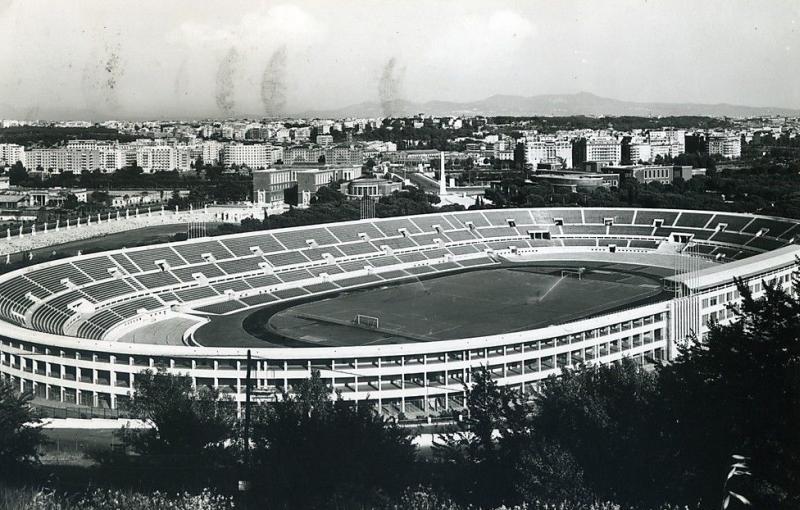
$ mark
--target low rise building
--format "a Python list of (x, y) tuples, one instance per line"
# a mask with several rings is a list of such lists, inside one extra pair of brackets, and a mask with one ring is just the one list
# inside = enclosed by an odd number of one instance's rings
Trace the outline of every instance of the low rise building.
[(344, 183), (340, 187), (340, 192), (348, 196), (348, 198), (355, 199), (366, 197), (373, 198), (378, 198), (390, 195), (396, 191), (401, 191), (403, 186), (402, 182), (395, 181), (377, 178), (363, 178)]
[(252, 175), (253, 181), (253, 201), (256, 206), (261, 207), (274, 207), (281, 206), (284, 202), (284, 191), (293, 187), (297, 183), (296, 178), (297, 169), (290, 166), (280, 166), (273, 168), (253, 171)]
[(676, 179), (690, 180), (692, 177), (706, 174), (706, 168), (692, 168), (691, 166), (671, 165), (629, 165), (627, 166), (609, 166), (604, 170), (618, 173), (622, 179), (634, 179), (641, 183), (646, 184), (657, 182), (664, 184), (670, 184)]
[(362, 170), (360, 165), (352, 165), (350, 166), (327, 166), (323, 167), (303, 170), (298, 170), (296, 174), (298, 189), (298, 201), (299, 205), (308, 205), (312, 196), (322, 187), (341, 181), (351, 181), (362, 176)]

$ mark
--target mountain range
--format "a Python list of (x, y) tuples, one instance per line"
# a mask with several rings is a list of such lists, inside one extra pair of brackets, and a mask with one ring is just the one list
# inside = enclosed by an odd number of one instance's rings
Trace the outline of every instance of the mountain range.
[[(494, 95), (481, 100), (465, 102), (444, 101), (440, 100), (417, 102), (400, 99), (387, 102), (363, 102), (336, 109), (322, 110), (309, 110), (287, 114), (295, 118), (327, 118), (336, 119), (352, 117), (410, 116), (421, 114), (440, 116), (568, 116), (575, 115), (598, 116), (639, 116), (643, 117), (682, 116), (735, 117), (779, 116), (800, 117), (800, 109), (780, 107), (760, 107), (719, 103), (715, 104), (624, 101), (600, 96), (586, 92), (571, 94), (554, 94), (529, 96), (509, 95)], [(89, 108), (81, 108), (65, 105), (40, 111), (38, 107), (26, 107), (0, 102), (0, 118), (22, 119), (89, 120), (98, 121), (110, 118), (133, 120), (144, 120), (145, 116), (121, 112), (111, 115)], [(146, 120), (169, 119), (196, 120), (222, 118), (210, 110), (190, 115), (181, 115), (177, 112), (167, 112)], [(257, 119), (262, 118), (263, 112), (240, 112), (230, 117)]]
[(555, 94), (528, 96), (508, 95), (495, 95), (478, 101), (464, 102), (441, 101), (415, 102), (399, 100), (384, 103), (374, 102), (364, 102), (332, 110), (315, 110), (298, 113), (297, 117), (337, 118), (358, 117), (399, 116), (410, 116), (422, 113), (427, 115), (442, 116), (482, 115), (489, 116), (567, 116), (576, 115), (599, 116), (706, 116), (717, 117), (800, 116), (800, 109), (746, 106), (723, 103), (711, 104), (651, 102), (632, 102), (603, 97), (584, 92), (574, 94)]

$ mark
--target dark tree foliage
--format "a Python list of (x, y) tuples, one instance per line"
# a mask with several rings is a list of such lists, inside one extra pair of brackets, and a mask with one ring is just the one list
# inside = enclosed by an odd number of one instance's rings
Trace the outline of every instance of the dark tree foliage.
[(582, 468), (570, 451), (557, 443), (535, 435), (523, 446), (515, 475), (515, 491), (518, 499), (524, 502), (543, 501), (570, 501), (577, 502), (590, 501), (592, 494), (586, 487)]
[(464, 150), (466, 142), (452, 142), (453, 139), (462, 139), (474, 136), (476, 119), (465, 119), (463, 126), (459, 129), (449, 129), (433, 123), (432, 119), (424, 119), (422, 127), (414, 127), (414, 119), (393, 118), (385, 119), (380, 127), (374, 128), (367, 126), (362, 134), (357, 137), (359, 139), (389, 141), (396, 143), (399, 150), (414, 149), (459, 150)]
[[(707, 176), (697, 176), (687, 181), (678, 178), (670, 184), (653, 183), (641, 184), (634, 180), (624, 180), (618, 188), (599, 188), (591, 192), (569, 193), (556, 188), (546, 182), (537, 181), (534, 173), (530, 181), (520, 176), (503, 176), (486, 191), (485, 196), (496, 208), (511, 207), (555, 207), (570, 206), (593, 207), (633, 207), (699, 209), (754, 213), (788, 217), (800, 217), (800, 166), (796, 164), (784, 167), (754, 165), (749, 169), (726, 170), (714, 172)], [(688, 159), (684, 164), (692, 164)]]
[(67, 140), (85, 139), (127, 142), (134, 141), (137, 137), (120, 133), (116, 130), (99, 126), (95, 126), (87, 128), (77, 127), (33, 126), (16, 126), (0, 129), (0, 143), (9, 143), (23, 145), (27, 147), (51, 147), (66, 143)]
[[(645, 486), (651, 491), (658, 487), (658, 466), (652, 464), (653, 445), (656, 426), (651, 419), (654, 400), (659, 398), (656, 377), (651, 373), (645, 372), (629, 358), (617, 364), (566, 369), (558, 377), (552, 376), (546, 380), (541, 392), (535, 399), (534, 428), (537, 437), (557, 446), (576, 460), (587, 486), (595, 496), (616, 501), (638, 503)], [(562, 454), (557, 450), (549, 457), (569, 467), (569, 457), (561, 459)]]
[(755, 496), (760, 506), (766, 508), (800, 508), (800, 371), (800, 301), (797, 297), (800, 286), (796, 276), (792, 283), (793, 297), (787, 290), (764, 281), (765, 297), (754, 300), (750, 289), (738, 282), (743, 304), (733, 309), (737, 321), (729, 325), (714, 325), (706, 340), (692, 342), (682, 347), (680, 357), (660, 370), (659, 375), (663, 406), (659, 421), (665, 425), (665, 452), (663, 459), (672, 468), (670, 481), (675, 491), (685, 491), (687, 499), (702, 497), (711, 502), (719, 496), (721, 484), (733, 453), (749, 457)]
[(318, 371), (314, 371), (310, 380), (298, 384), (291, 395), (285, 394), (276, 402), (259, 406), (254, 413), (252, 465), (254, 492), (271, 508), (324, 508), (373, 507), (385, 497), (400, 493), (414, 474), (415, 450), (408, 431), (386, 421), (378, 415), (371, 404), (356, 406), (339, 398), (321, 380)]
[(131, 414), (152, 424), (152, 428), (142, 429), (125, 428), (122, 432), (122, 440), (138, 453), (147, 454), (195, 455), (200, 453), (207, 447), (228, 438), (235, 422), (235, 413), (230, 403), (220, 399), (220, 395), (217, 390), (204, 387), (196, 391), (192, 386), (192, 380), (187, 376), (171, 374), (163, 370), (154, 371), (148, 370), (136, 374), (134, 385), (135, 392), (131, 399), (124, 406)]
[(538, 130), (545, 133), (553, 133), (560, 130), (591, 129), (595, 130), (613, 128), (620, 131), (629, 131), (635, 129), (660, 129), (670, 127), (678, 129), (708, 129), (733, 127), (731, 121), (719, 118), (699, 116), (676, 116), (654, 117), (622, 116), (613, 116), (591, 117), (581, 115), (556, 117), (532, 116), (517, 117), (513, 116), (500, 116), (489, 118), (492, 124), (504, 126), (512, 126), (511, 130), (521, 128)]
[(38, 448), (45, 441), (38, 424), (38, 420), (30, 404), (33, 395), (26, 393), (21, 393), (13, 386), (4, 380), (0, 380), (0, 476), (10, 476), (16, 474), (15, 470), (23, 465), (38, 462)]
[(407, 215), (426, 214), (436, 211), (436, 208), (432, 205), (440, 202), (439, 196), (427, 194), (418, 188), (412, 187), (381, 198), (377, 204), (375, 209), (377, 217), (390, 217)]
[(453, 435), (444, 435), (439, 438), (435, 448), (437, 458), (442, 462), (453, 467), (444, 470), (445, 484), (460, 499), (473, 504), (486, 506), (516, 502), (515, 490), (520, 457), (531, 438), (528, 410), (520, 394), (511, 388), (498, 385), (492, 378), (491, 372), (484, 368), (472, 371), (472, 385), (466, 388), (465, 414), (460, 418), (458, 432)]
[[(350, 200), (338, 190), (336, 184), (320, 188), (314, 195), (308, 208), (303, 209), (292, 207), (282, 214), (269, 216), (262, 221), (250, 219), (243, 220), (240, 230), (249, 231), (264, 229), (282, 228), (335, 222), (356, 220), (361, 218), (360, 201)], [(375, 207), (376, 217), (390, 217), (404, 215), (423, 214), (437, 212), (449, 212), (465, 209), (459, 205), (450, 205), (438, 208), (433, 206), (439, 202), (439, 198), (434, 195), (427, 194), (417, 188), (411, 187), (380, 198)]]
[(9, 184), (12, 186), (19, 186), (23, 185), (27, 182), (28, 178), (28, 174), (21, 162), (18, 161), (12, 165), (9, 171), (8, 170)]

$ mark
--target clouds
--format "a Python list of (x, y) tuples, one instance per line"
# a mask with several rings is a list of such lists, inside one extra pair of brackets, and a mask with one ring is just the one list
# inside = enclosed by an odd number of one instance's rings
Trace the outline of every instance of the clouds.
[(92, 118), (123, 117), (249, 115), (331, 108), (364, 101), (387, 101), (388, 97), (420, 101), (433, 99), (472, 100), (495, 94), (537, 94), (585, 90), (622, 99), (770, 104), (800, 107), (795, 49), (800, 47), (800, 2), (777, 0), (764, 4), (740, 0), (709, 0), (698, 5), (687, 0), (630, 1), (551, 0), (408, 0), (401, 2), (358, 0), (319, 1), (183, 0), (82, 0), (78, 3), (41, 0), (0, 0), (0, 31), (11, 44), (0, 45), (0, 60), (7, 72), (0, 76), (0, 116), (47, 115), (66, 109), (91, 111)]
[(298, 6), (289, 4), (266, 6), (254, 3), (254, 8), (241, 11), (238, 19), (222, 23), (213, 18), (180, 22), (176, 28), (167, 33), (166, 38), (167, 42), (184, 45), (188, 47), (203, 47), (203, 48), (234, 45), (243, 48), (258, 48), (277, 44), (310, 44), (319, 41), (326, 33), (326, 27), (306, 10)]
[(498, 10), (487, 16), (471, 15), (458, 17), (446, 25), (430, 42), (430, 50), (427, 54), (427, 58), (433, 65), (453, 65), (455, 55), (465, 55), (467, 58), (457, 60), (458, 65), (469, 69), (482, 68), (498, 63), (511, 63), (515, 52), (529, 43), (536, 33), (535, 25), (526, 17), (508, 10)]

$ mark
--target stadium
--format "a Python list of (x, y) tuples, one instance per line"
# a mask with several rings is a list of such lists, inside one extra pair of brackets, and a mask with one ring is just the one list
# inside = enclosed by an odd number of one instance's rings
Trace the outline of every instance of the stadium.
[(764, 280), (788, 284), (799, 253), (800, 221), (780, 218), (723, 212), (616, 208), (539, 208), (468, 211), (326, 224), (238, 234), (77, 256), (26, 267), (0, 276), (0, 376), (45, 401), (115, 409), (131, 394), (137, 372), (158, 368), (189, 375), (196, 386), (215, 387), (241, 405), (245, 398), (246, 356), (251, 351), (254, 383), (264, 396), (291, 387), (315, 371), (345, 399), (369, 403), (388, 416), (419, 417), (460, 410), (472, 368), (486, 366), (499, 383), (532, 392), (542, 380), (568, 366), (584, 363), (610, 363), (627, 356), (641, 363), (676, 357), (676, 346), (690, 335), (704, 335), (709, 321), (726, 321), (732, 316), (726, 305), (740, 299), (733, 278), (742, 278), (758, 296)]

